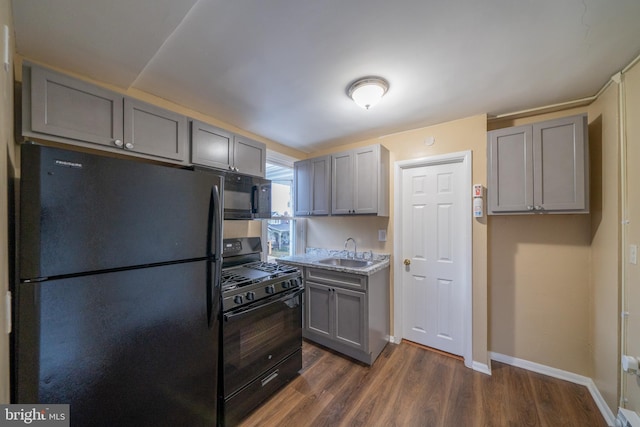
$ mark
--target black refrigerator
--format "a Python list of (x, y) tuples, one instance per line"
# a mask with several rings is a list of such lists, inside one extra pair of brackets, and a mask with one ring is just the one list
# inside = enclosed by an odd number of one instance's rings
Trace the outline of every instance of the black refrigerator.
[(216, 426), (217, 412), (220, 292), (221, 216), (221, 177), (208, 171), (184, 169), (29, 144), (22, 145), (18, 247), (18, 280), (14, 287), (12, 359), (12, 402), (19, 403), (70, 404), (70, 426)]

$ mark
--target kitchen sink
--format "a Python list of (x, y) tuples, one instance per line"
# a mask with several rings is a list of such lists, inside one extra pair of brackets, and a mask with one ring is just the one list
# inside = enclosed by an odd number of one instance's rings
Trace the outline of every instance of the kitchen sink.
[(335, 266), (354, 268), (360, 268), (367, 267), (373, 265), (373, 261), (361, 260), (357, 259), (335, 258), (328, 258), (317, 261), (320, 264)]

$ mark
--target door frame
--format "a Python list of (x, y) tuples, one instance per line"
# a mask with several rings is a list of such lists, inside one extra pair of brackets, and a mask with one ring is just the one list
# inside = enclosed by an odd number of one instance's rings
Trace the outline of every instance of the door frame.
[(463, 354), (465, 367), (473, 368), (473, 319), (472, 280), (472, 162), (472, 150), (457, 152), (395, 162), (394, 191), (394, 283), (393, 287), (394, 305), (394, 329), (393, 342), (399, 343), (403, 337), (403, 315), (402, 310), (403, 300), (402, 277), (403, 268), (402, 259), (403, 238), (402, 233), (402, 183), (403, 170), (413, 168), (443, 164), (461, 163), (463, 165), (462, 172), (462, 180), (465, 184), (462, 191), (468, 190), (468, 197), (464, 197), (462, 207), (467, 213), (462, 230), (465, 247), (464, 251), (466, 259), (463, 263), (463, 310), (464, 314), (463, 325)]

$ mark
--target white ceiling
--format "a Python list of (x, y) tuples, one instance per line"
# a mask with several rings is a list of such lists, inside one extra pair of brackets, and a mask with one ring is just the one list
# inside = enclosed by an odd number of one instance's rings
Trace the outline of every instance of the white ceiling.
[[(628, 0), (194, 0), (13, 0), (16, 48), (20, 55), (126, 88), (134, 87), (202, 112), (263, 137), (305, 151), (355, 141), (483, 113), (495, 115), (593, 96), (615, 74), (640, 54), (640, 0)], [(368, 112), (356, 106), (345, 93), (353, 79), (376, 74), (390, 81), (390, 89), (381, 103)]]

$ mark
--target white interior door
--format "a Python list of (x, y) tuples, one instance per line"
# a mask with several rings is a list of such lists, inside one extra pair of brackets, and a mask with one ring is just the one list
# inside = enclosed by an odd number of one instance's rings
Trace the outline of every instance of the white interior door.
[(465, 289), (468, 250), (465, 246), (467, 229), (465, 223), (472, 212), (466, 212), (465, 198), (470, 197), (471, 190), (464, 181), (465, 174), (463, 162), (452, 162), (402, 169), (402, 252), (403, 338), (456, 355), (463, 355), (464, 350)]

